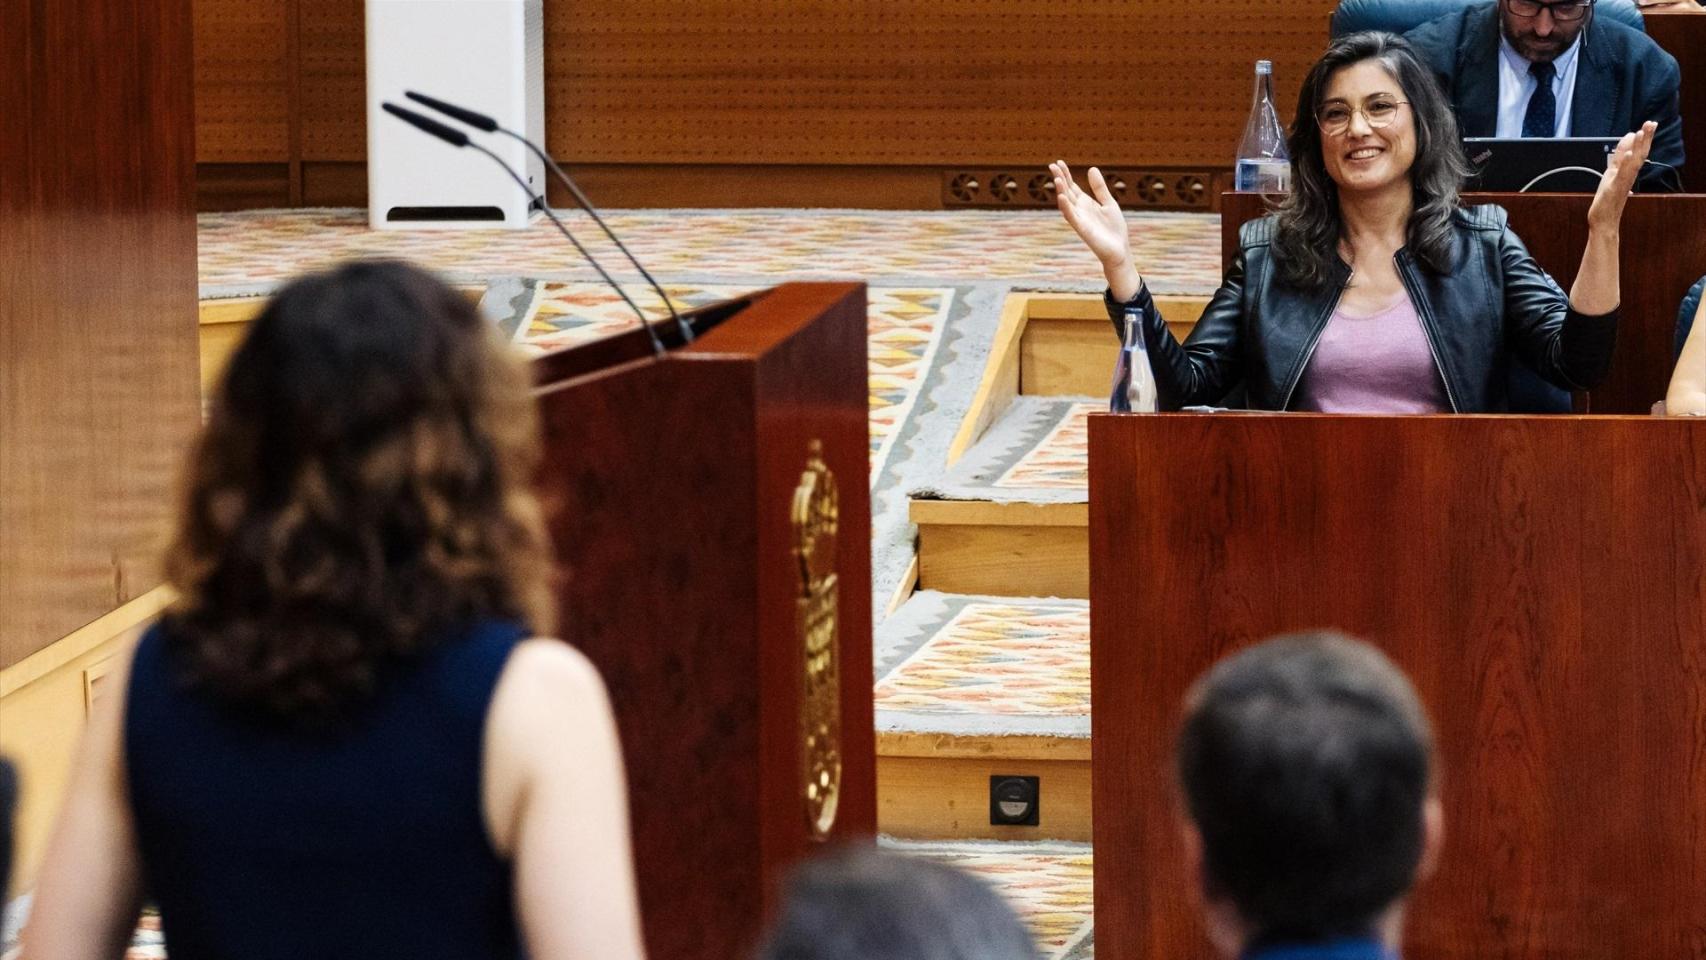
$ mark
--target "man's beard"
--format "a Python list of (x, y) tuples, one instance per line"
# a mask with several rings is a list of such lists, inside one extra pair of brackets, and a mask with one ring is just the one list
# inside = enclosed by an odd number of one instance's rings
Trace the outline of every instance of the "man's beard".
[[(1499, 25), (1501, 32), (1505, 39), (1522, 57), (1530, 62), (1549, 62), (1554, 60), (1571, 46), (1587, 29), (1589, 22), (1585, 20), (1567, 41), (1562, 39), (1560, 32), (1555, 29), (1553, 36), (1544, 40), (1531, 34), (1519, 35), (1512, 32), (1501, 9)], [(1591, 18), (1591, 11), (1587, 16)]]

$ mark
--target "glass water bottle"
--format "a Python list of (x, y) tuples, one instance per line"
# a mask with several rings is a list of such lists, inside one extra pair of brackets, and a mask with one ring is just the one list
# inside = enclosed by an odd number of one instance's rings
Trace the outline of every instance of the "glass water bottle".
[(1134, 307), (1125, 310), (1122, 343), (1110, 398), (1110, 411), (1115, 412), (1155, 412), (1157, 408), (1157, 390), (1143, 334), (1142, 312)]
[(1252, 107), (1236, 154), (1235, 187), (1236, 191), (1271, 194), (1289, 192), (1290, 165), (1284, 130), (1274, 104), (1272, 62), (1260, 59), (1256, 64), (1255, 86)]

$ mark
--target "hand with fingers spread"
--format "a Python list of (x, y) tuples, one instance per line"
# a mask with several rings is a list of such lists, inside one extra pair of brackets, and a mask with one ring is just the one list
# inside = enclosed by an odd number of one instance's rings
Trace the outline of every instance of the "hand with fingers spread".
[(1607, 166), (1591, 203), (1588, 215), (1590, 230), (1617, 231), (1626, 202), (1648, 157), (1657, 127), (1656, 123), (1648, 120), (1638, 131), (1624, 135), (1609, 156)]
[(1091, 167), (1088, 174), (1090, 192), (1086, 192), (1073, 181), (1070, 170), (1063, 160), (1050, 163), (1058, 206), (1067, 222), (1100, 261), (1114, 298), (1122, 302), (1136, 295), (1141, 285), (1141, 278), (1132, 262), (1127, 224), (1099, 169)]

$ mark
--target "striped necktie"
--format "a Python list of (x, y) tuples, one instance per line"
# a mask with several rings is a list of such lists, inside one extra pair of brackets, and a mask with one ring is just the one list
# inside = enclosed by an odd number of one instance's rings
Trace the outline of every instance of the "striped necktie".
[(1551, 61), (1530, 63), (1530, 74), (1535, 78), (1537, 86), (1529, 101), (1522, 126), (1522, 138), (1550, 138), (1556, 135), (1556, 98), (1553, 89), (1553, 81), (1556, 75), (1556, 67)]

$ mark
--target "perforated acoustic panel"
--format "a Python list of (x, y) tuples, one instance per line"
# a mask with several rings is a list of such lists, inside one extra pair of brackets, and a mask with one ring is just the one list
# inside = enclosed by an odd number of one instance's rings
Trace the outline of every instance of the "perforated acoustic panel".
[(286, 162), (289, 158), (289, 69), (288, 0), (197, 0), (193, 3), (196, 160), (201, 163)]
[[(569, 162), (587, 164), (727, 165), (756, 164), (973, 170), (1034, 169), (1056, 157), (1162, 171), (1220, 170), (1228, 166), (1250, 102), (1253, 61), (1274, 59), (1281, 107), (1288, 112), (1303, 71), (1325, 44), (1329, 0), (694, 0), (546, 0), (546, 134), (550, 149)], [(198, 161), (300, 161), (320, 169), (364, 161), (364, 0), (197, 0)], [(290, 97), (280, 11), (291, 11), (297, 22), (295, 105), (301, 124), (300, 145), (292, 156), (287, 133)]]
[(547, 5), (548, 131), (552, 148), (576, 162), (938, 164), (1036, 164), (1052, 158), (1125, 157), (1167, 167), (1228, 166), (1250, 102), (1254, 60), (1275, 60), (1282, 105), (1289, 108), (1305, 67), (1324, 47), (1329, 0), (810, 0), (555, 2)]
[(302, 157), (303, 161), (362, 161), (366, 159), (365, 112), (365, 5), (363, 0), (291, 0), (300, 6)]

